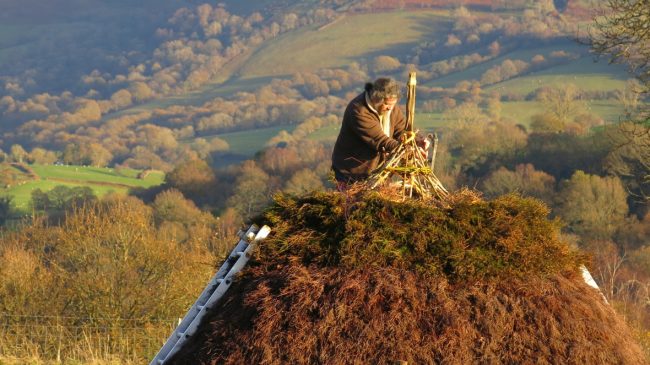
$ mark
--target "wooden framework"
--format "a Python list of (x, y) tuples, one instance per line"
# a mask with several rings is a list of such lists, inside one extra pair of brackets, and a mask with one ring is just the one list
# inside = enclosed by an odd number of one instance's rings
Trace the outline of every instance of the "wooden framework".
[(434, 197), (444, 200), (449, 194), (442, 184), (433, 172), (437, 142), (437, 137), (433, 137), (432, 160), (429, 166), (427, 162), (427, 152), (421, 149), (416, 142), (417, 131), (414, 131), (415, 100), (416, 76), (415, 72), (410, 72), (407, 84), (407, 104), (406, 114), (408, 130), (403, 133), (400, 145), (367, 181), (368, 187), (374, 189), (391, 182), (393, 176), (397, 176), (401, 181), (402, 199), (411, 198), (415, 195), (424, 198)]

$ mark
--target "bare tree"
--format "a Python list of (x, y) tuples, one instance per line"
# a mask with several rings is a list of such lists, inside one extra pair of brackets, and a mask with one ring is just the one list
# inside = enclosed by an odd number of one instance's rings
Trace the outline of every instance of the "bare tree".
[(596, 270), (596, 276), (601, 284), (604, 294), (608, 300), (612, 300), (617, 292), (618, 287), (617, 286), (618, 279), (620, 275), (622, 266), (626, 260), (626, 253), (620, 254), (614, 250), (606, 250), (606, 253), (600, 253), (598, 258), (599, 264)]
[(579, 100), (579, 88), (574, 84), (565, 84), (558, 88), (552, 88), (541, 95), (541, 99), (544, 105), (546, 110), (563, 123), (568, 123), (572, 117), (583, 112), (585, 108), (583, 103)]
[(608, 0), (603, 9), (603, 14), (594, 20), (594, 28), (590, 35), (590, 41), (592, 49), (597, 54), (611, 56), (611, 62), (627, 64), (643, 84), (645, 93), (650, 92), (650, 0)]
[(646, 201), (650, 202), (650, 118), (644, 122), (634, 122), (626, 121), (619, 124), (616, 129), (609, 134), (614, 144), (614, 148), (608, 155), (606, 159), (606, 167), (610, 172), (615, 173), (625, 180), (628, 188), (633, 195)]
[[(650, 89), (650, 0), (608, 0), (604, 7), (602, 16), (595, 18), (589, 42), (594, 53), (610, 57), (611, 62), (627, 64), (630, 69), (641, 83), (640, 94), (649, 95)], [(646, 201), (650, 203), (650, 143), (647, 142), (650, 135), (650, 110), (646, 107), (635, 116), (631, 116), (632, 123), (622, 123), (620, 130), (623, 143), (618, 143), (618, 148), (612, 154), (619, 153), (624, 150), (635, 151), (630, 163), (638, 167), (634, 173), (635, 181), (640, 182), (638, 192)]]

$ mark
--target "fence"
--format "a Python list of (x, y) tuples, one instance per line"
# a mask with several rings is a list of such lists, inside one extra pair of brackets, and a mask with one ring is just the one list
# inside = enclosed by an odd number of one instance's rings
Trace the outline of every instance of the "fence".
[(5, 314), (0, 313), (0, 356), (20, 358), (35, 358), (60, 362), (79, 361), (118, 360), (122, 363), (145, 363), (152, 359), (178, 323), (178, 319), (166, 320), (113, 319), (55, 316), (28, 316)]

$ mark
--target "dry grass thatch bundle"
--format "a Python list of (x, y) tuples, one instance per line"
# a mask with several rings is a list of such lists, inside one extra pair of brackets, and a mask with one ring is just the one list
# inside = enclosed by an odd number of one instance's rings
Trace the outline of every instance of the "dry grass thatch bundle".
[(541, 202), (512, 195), (486, 202), (471, 194), (452, 196), (448, 208), (434, 208), (426, 201), (395, 202), (371, 191), (349, 202), (341, 193), (318, 193), (301, 198), (279, 197), (256, 222), (271, 225), (275, 231), (260, 246), (252, 262), (204, 324), (194, 339), (175, 359), (175, 364), (391, 364), (399, 360), (414, 364), (526, 363), (627, 364), (645, 363), (642, 352), (623, 323), (595, 290), (583, 283), (578, 270), (586, 258), (557, 239), (558, 223), (547, 219), (548, 211)]

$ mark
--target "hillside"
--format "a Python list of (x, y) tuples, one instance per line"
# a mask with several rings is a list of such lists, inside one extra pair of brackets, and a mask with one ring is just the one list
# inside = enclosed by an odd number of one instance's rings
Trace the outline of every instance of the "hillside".
[(645, 360), (630, 331), (598, 292), (585, 283), (579, 273), (579, 266), (585, 262), (585, 256), (558, 239), (558, 224), (546, 218), (548, 211), (540, 202), (511, 195), (485, 202), (469, 191), (455, 194), (450, 207), (444, 208), (433, 202), (395, 202), (376, 192), (351, 200), (339, 193), (319, 193), (299, 198), (281, 197), (256, 221), (273, 226), (272, 235), (261, 244), (251, 263), (233, 285), (224, 300), (217, 305), (189, 344), (172, 360), (173, 364), (230, 364), (253, 363), (348, 364), (363, 363), (390, 364), (400, 360), (415, 364), (520, 363), (604, 363), (643, 364)]
[(122, 169), (102, 168), (83, 166), (53, 165), (11, 165), (0, 163), (0, 168), (4, 175), (0, 181), (0, 194), (12, 197), (12, 201), (14, 209), (14, 215), (21, 215), (29, 212), (33, 192), (38, 189), (46, 193), (58, 186), (64, 186), (69, 188), (80, 187), (88, 187), (95, 196), (101, 197), (112, 191), (125, 195), (130, 191), (139, 188), (147, 188), (162, 184), (164, 180), (164, 174), (158, 171), (149, 172), (141, 178), (142, 171), (130, 169)]
[[(105, 165), (125, 164), (133, 168), (154, 168), (167, 171), (188, 157), (188, 150), (202, 158), (210, 156), (216, 166), (224, 166), (250, 158), (284, 129), (288, 130), (312, 117), (340, 116), (346, 98), (367, 81), (384, 74), (400, 79), (410, 70), (417, 69), (422, 85), (433, 91), (421, 96), (418, 106), (422, 111), (438, 113), (436, 123), (424, 123), (426, 127), (439, 126), (446, 108), (440, 101), (446, 97), (458, 104), (467, 101), (466, 86), (478, 83), (473, 102), (499, 97), (504, 104), (503, 117), (528, 126), (531, 116), (521, 112), (540, 108), (532, 96), (540, 89), (576, 84), (588, 108), (606, 99), (613, 102), (629, 77), (621, 67), (592, 63), (587, 47), (574, 42), (577, 27), (590, 19), (581, 11), (589, 8), (589, 2), (576, 2), (560, 17), (552, 7), (531, 7), (525, 2), (515, 2), (505, 7), (498, 2), (469, 2), (465, 8), (441, 1), (384, 1), (374, 7), (367, 1), (320, 1), (304, 2), (273, 0), (257, 2), (224, 1), (216, 4), (165, 2), (129, 4), (113, 1), (96, 1), (88, 3), (60, 0), (41, 9), (29, 1), (23, 9), (11, 2), (4, 17), (12, 16), (0, 31), (0, 65), (4, 65), (0, 77), (7, 94), (0, 97), (0, 112), (5, 120), (0, 129), (0, 149), (7, 151), (16, 143), (29, 150), (37, 147), (61, 152), (69, 145), (102, 147)], [(613, 122), (624, 108), (601, 102), (608, 107), (592, 109), (595, 116)], [(253, 138), (235, 141), (230, 133), (266, 129)], [(332, 130), (309, 138), (328, 142), (336, 132)], [(508, 107), (507, 102), (531, 101), (526, 106)], [(47, 23), (40, 19), (51, 12)], [(313, 105), (326, 104), (324, 111)]]
[[(609, 64), (607, 54), (597, 63), (586, 33), (598, 24), (597, 11), (621, 12), (602, 1), (467, 0), (461, 3), (445, 0), (187, 0), (50, 0), (5, 0), (0, 13), (0, 329), (0, 363), (141, 364), (150, 360), (231, 247), (242, 224), (253, 222), (273, 226), (273, 236), (265, 242), (189, 351), (196, 363), (303, 363), (386, 363), (406, 359), (411, 364), (479, 360), (483, 363), (530, 363), (526, 356), (550, 363), (641, 363), (632, 335), (650, 360), (650, 179), (650, 147), (647, 122), (648, 82), (617, 64)], [(336, 194), (330, 158), (346, 104), (363, 90), (364, 83), (386, 76), (404, 84), (410, 71), (418, 74), (415, 126), (421, 136), (435, 132), (439, 143), (431, 169), (455, 198), (450, 206), (429, 202), (394, 202), (385, 191), (358, 197)], [(603, 295), (585, 285), (579, 276), (582, 263), (589, 268)]]

